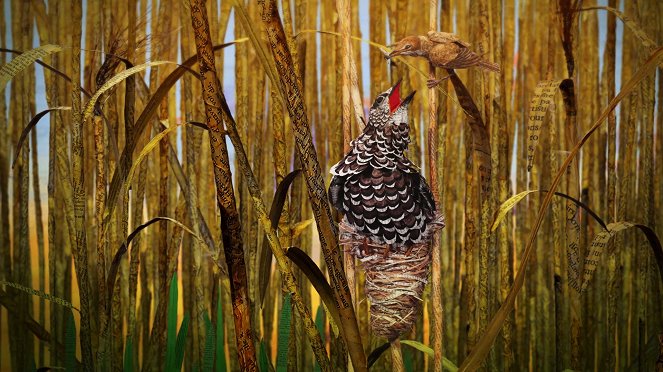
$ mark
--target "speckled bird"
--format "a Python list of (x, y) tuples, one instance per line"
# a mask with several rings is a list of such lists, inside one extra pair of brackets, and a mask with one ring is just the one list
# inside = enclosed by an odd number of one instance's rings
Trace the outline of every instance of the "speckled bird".
[(329, 197), (334, 207), (345, 215), (344, 222), (354, 228), (356, 232), (376, 244), (403, 247), (407, 247), (427, 241), (435, 216), (436, 207), (427, 182), (420, 174), (418, 168), (404, 155), (409, 143), (408, 106), (414, 96), (414, 92), (401, 101), (398, 82), (395, 86), (380, 94), (371, 106), (368, 121), (362, 134), (351, 142), (351, 150), (330, 171), (333, 176), (329, 189)]
[[(405, 56), (418, 56), (428, 59), (434, 66), (449, 69), (462, 69), (476, 66), (494, 72), (500, 72), (500, 67), (497, 63), (493, 63), (485, 60), (479, 55), (470, 49), (472, 45), (460, 39), (457, 35), (451, 33), (430, 31), (426, 36), (408, 36), (399, 41), (393, 46), (393, 50), (388, 56), (389, 58), (400, 55)], [(432, 79), (428, 81), (428, 87), (432, 88), (447, 78), (442, 79)]]

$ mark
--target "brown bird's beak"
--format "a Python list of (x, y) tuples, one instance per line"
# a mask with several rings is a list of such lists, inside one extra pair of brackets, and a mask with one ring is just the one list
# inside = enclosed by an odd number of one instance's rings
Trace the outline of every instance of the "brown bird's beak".
[(402, 51), (400, 50), (394, 50), (388, 54), (388, 58), (390, 58), (400, 55)]

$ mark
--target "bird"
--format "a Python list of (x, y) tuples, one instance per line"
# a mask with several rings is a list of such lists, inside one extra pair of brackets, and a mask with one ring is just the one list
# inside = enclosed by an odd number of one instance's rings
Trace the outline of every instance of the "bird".
[[(392, 52), (388, 54), (388, 58), (392, 58), (399, 55), (406, 56), (418, 56), (428, 59), (433, 66), (448, 69), (461, 69), (476, 66), (491, 71), (499, 73), (501, 70), (499, 65), (485, 60), (481, 56), (470, 49), (472, 45), (460, 39), (456, 34), (444, 32), (429, 31), (427, 36), (407, 36), (394, 44)], [(439, 79), (432, 79), (428, 80), (427, 85), (431, 89), (449, 77)]]
[(353, 228), (355, 232), (365, 239), (388, 249), (410, 248), (416, 244), (427, 242), (436, 220), (436, 206), (428, 184), (417, 168), (405, 155), (409, 142), (408, 107), (415, 93), (414, 91), (404, 99), (400, 98), (400, 82), (377, 96), (369, 111), (369, 115), (364, 131), (350, 143), (351, 150), (337, 163), (329, 171), (333, 175), (328, 192), (333, 207), (344, 214), (343, 222)]

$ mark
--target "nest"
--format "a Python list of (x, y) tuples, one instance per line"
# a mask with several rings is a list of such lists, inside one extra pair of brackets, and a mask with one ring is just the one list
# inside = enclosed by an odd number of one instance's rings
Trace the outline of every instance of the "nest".
[(444, 219), (439, 213), (429, 229), (426, 242), (407, 247), (382, 244), (356, 232), (344, 219), (339, 225), (341, 242), (350, 253), (360, 261), (366, 273), (365, 290), (366, 297), (370, 302), (371, 326), (373, 333), (392, 341), (411, 329), (421, 310), (422, 304), (422, 294), (427, 283), (430, 268), (432, 248), (429, 240), (436, 231), (444, 226)]

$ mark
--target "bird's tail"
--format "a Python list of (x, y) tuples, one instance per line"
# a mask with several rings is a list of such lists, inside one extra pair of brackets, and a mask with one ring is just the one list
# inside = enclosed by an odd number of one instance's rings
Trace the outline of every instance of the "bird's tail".
[(493, 71), (498, 73), (501, 72), (501, 68), (500, 68), (499, 64), (490, 62), (483, 60), (482, 60), (477, 64), (481, 67), (487, 70)]

